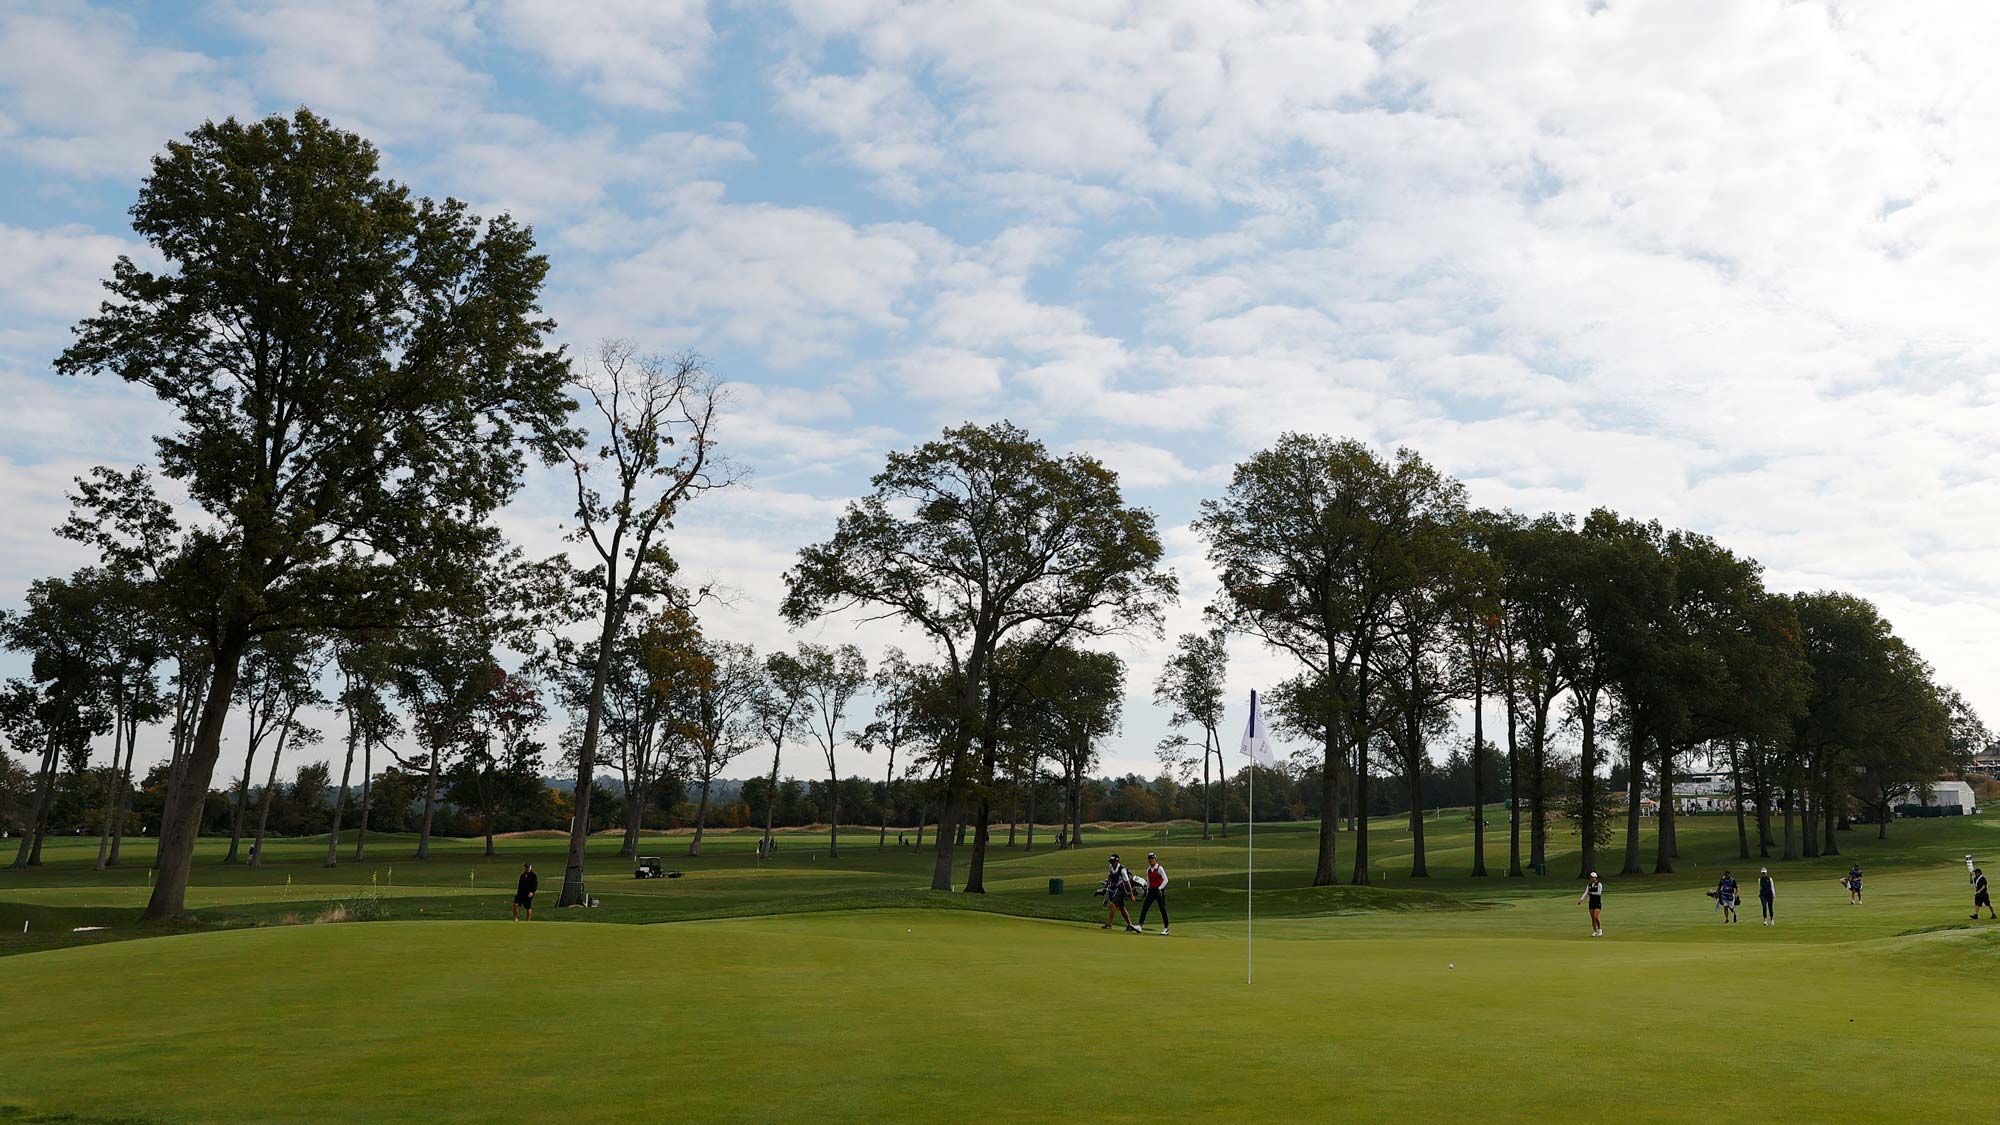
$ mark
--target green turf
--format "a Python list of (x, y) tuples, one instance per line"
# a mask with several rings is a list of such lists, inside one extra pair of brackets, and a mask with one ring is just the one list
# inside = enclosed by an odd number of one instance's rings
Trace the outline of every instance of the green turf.
[[(1375, 826), (1387, 887), (1310, 889), (1311, 827), (1258, 831), (1256, 984), (1244, 984), (1244, 836), (1202, 844), (1187, 827), (1113, 834), (1076, 853), (996, 853), (985, 899), (922, 892), (927, 857), (864, 840), (836, 862), (802, 835), (760, 866), (746, 836), (715, 839), (699, 861), (685, 857), (685, 837), (648, 841), (685, 879), (641, 883), (621, 877), (613, 840), (591, 867), (600, 911), (539, 911), (543, 920), (680, 924), (516, 925), (497, 920), (523, 857), (559, 883), (561, 840), (511, 840), (493, 862), (456, 840), (419, 865), (407, 839), (371, 840), (374, 862), (323, 870), (324, 841), (274, 844), (265, 869), (224, 868), (204, 853), (190, 904), (200, 921), (153, 941), (129, 921), (145, 896), (144, 869), (92, 873), (93, 846), (61, 841), (37, 872), (0, 872), (0, 926), (17, 957), (0, 959), (0, 1006), (18, 1037), (0, 1079), (0, 1117), (157, 1120), (928, 1119), (1184, 1118), (1208, 1111), (1267, 1120), (1517, 1118), (1558, 1112), (1588, 1120), (1765, 1116), (1917, 1117), (1961, 1111), (1995, 1026), (2000, 923), (1970, 923), (1961, 854), (1996, 855), (2000, 825), (1984, 818), (1897, 824), (1886, 843), (1864, 830), (1841, 834), (1842, 857), (1779, 865), (1781, 926), (1721, 926), (1702, 891), (1735, 855), (1733, 822), (1700, 818), (1684, 825), (1680, 875), (1611, 878), (1605, 940), (1588, 939), (1569, 856), (1556, 856), (1549, 879), (1467, 879), (1464, 818), (1433, 822), (1435, 880), (1409, 881), (1407, 837), (1389, 820)], [(1132, 858), (1156, 847), (1173, 865), (1177, 924), (1170, 940), (1103, 932), (1088, 888), (1109, 846)], [(391, 922), (286, 926), (373, 885)], [(1868, 905), (1850, 908), (1835, 879), (1857, 857), (1871, 873)], [(1045, 893), (1051, 874), (1071, 880), (1066, 896)]]

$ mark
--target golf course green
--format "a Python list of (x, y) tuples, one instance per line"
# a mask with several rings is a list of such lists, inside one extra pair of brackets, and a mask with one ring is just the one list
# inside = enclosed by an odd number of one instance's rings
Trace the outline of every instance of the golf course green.
[[(1576, 895), (1574, 839), (1558, 836), (1548, 877), (1468, 879), (1470, 825), (1461, 809), (1430, 823), (1432, 880), (1409, 880), (1407, 825), (1384, 819), (1371, 828), (1384, 881), (1370, 888), (1309, 888), (1314, 826), (1260, 827), (1257, 834), (1255, 982), (1246, 984), (1244, 831), (1204, 843), (1189, 825), (1102, 830), (1071, 852), (995, 848), (986, 897), (923, 892), (928, 853), (847, 831), (837, 860), (821, 836), (788, 832), (775, 859), (759, 864), (749, 834), (710, 836), (702, 858), (687, 858), (685, 835), (645, 841), (682, 879), (636, 882), (608, 836), (591, 862), (598, 910), (553, 910), (562, 840), (508, 839), (490, 861), (477, 841), (446, 841), (418, 864), (409, 838), (371, 838), (369, 861), (324, 869), (325, 839), (278, 842), (263, 868), (223, 867), (216, 847), (198, 856), (191, 924), (162, 932), (133, 922), (145, 894), (145, 849), (127, 849), (127, 868), (94, 873), (95, 841), (53, 842), (44, 868), (1, 872), (0, 1004), (16, 1040), (0, 1073), (0, 1120), (695, 1120), (1182, 1119), (1212, 1112), (1259, 1120), (1519, 1118), (1557, 1113), (1588, 1121), (1827, 1115), (1875, 1121), (1963, 1112), (1999, 1026), (2000, 923), (1971, 922), (1962, 855), (2000, 855), (2000, 832), (1988, 817), (1897, 823), (1883, 842), (1866, 826), (1840, 834), (1841, 856), (1773, 866), (1780, 925), (1723, 925), (1704, 891), (1729, 864), (1754, 889), (1757, 861), (1738, 861), (1733, 818), (1684, 820), (1676, 875), (1619, 876), (1622, 835), (1607, 853), (1606, 938), (1592, 940)], [(1091, 886), (1112, 849), (1134, 864), (1157, 849), (1174, 876), (1172, 937), (1106, 932)], [(514, 871), (529, 860), (543, 873), (544, 903), (533, 925), (507, 921)], [(1868, 902), (1854, 908), (1836, 880), (1855, 861), (1868, 870)], [(336, 901), (380, 921), (312, 925)], [(1488, 862), (1504, 859), (1504, 822), (1494, 817)]]

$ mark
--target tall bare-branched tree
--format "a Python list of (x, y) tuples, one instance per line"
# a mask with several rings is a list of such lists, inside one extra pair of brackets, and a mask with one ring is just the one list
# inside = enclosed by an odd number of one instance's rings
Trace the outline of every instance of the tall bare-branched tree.
[(726, 395), (697, 357), (642, 355), (629, 342), (609, 341), (598, 347), (594, 363), (580, 366), (569, 387), (582, 401), (596, 447), (570, 446), (568, 456), (576, 494), (570, 538), (588, 548), (589, 565), (579, 569), (562, 556), (541, 564), (547, 580), (582, 595), (581, 609), (594, 624), (595, 648), (591, 655), (581, 734), (576, 748), (575, 815), (559, 903), (566, 907), (584, 901), (583, 865), (589, 830), (589, 805), (603, 727), (605, 693), (623, 621), (634, 601), (668, 596), (675, 567), (665, 541), (676, 517), (693, 499), (736, 482), (737, 472), (715, 447), (715, 430)]

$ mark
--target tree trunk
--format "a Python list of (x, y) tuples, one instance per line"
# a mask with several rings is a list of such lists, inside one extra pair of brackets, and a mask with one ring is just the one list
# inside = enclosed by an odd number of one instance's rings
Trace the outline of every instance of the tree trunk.
[(1673, 796), (1675, 781), (1674, 768), (1677, 748), (1664, 738), (1660, 745), (1660, 759), (1659, 774), (1662, 797), (1654, 873), (1671, 874), (1674, 870), (1672, 861), (1678, 853), (1675, 844), (1676, 824), (1676, 811)]
[(829, 858), (838, 858), (838, 833), (840, 814), (839, 791), (839, 780), (836, 768), (832, 768), (832, 755), (829, 754), (830, 797), (831, 813), (830, 819)]
[(260, 802), (260, 816), (250, 858), (250, 867), (261, 867), (264, 859), (263, 850), (271, 807), (275, 793), (275, 780), (290, 727), (291, 716), (289, 712), (285, 722), (281, 727), (271, 758), (269, 774)]
[(1546, 864), (1547, 824), (1547, 761), (1548, 711), (1554, 699), (1537, 693), (1531, 730), (1530, 841), (1530, 862), (1540, 872)]
[(428, 861), (438, 786), (441, 769), (442, 747), (432, 747), (429, 756), (424, 808), (419, 841), (415, 859)]
[(1039, 766), (1038, 757), (1031, 768), (1027, 791), (1028, 799), (1025, 852), (1032, 853), (1034, 839)]
[(1488, 875), (1485, 858), (1483, 759), (1483, 662), (1476, 659), (1474, 665), (1474, 722), (1472, 758), (1473, 794), (1473, 816), (1474, 836), (1472, 877), (1484, 877)]
[(256, 726), (256, 703), (253, 698), (246, 711), (251, 726), (248, 733), (245, 764), (237, 788), (232, 816), (231, 840), (223, 863), (232, 864), (239, 861), (239, 850), (247, 805), (247, 794), (248, 780), (254, 765), (254, 759), (258, 745), (258, 732)]
[(1751, 859), (1745, 810), (1745, 793), (1738, 747), (1733, 741), (1730, 745), (1730, 760), (1734, 791), (1737, 832), (1739, 840), (1739, 859)]
[(1227, 805), (1228, 793), (1227, 787), (1229, 774), (1223, 754), (1223, 748), (1219, 734), (1213, 726), (1205, 726), (1206, 738), (1214, 747), (1219, 820), (1220, 824), (1219, 837), (1225, 839), (1229, 838), (1229, 817)]
[(362, 743), (364, 762), (364, 770), (358, 816), (356, 845), (353, 860), (358, 863), (365, 858), (366, 837), (369, 819), (372, 776), (372, 738), (364, 737)]
[(50, 731), (39, 775), (35, 800), (28, 823), (12, 866), (16, 869), (39, 865), (39, 844), (49, 811), (55, 771), (59, 755), (56, 734)]
[(705, 832), (706, 815), (709, 809), (712, 779), (705, 779), (702, 783), (697, 822), (688, 852), (689, 856), (699, 856)]
[(564, 877), (558, 904), (562, 908), (583, 904), (587, 899), (583, 872), (589, 833), (589, 809), (596, 764), (596, 752), (602, 729), (602, 714), (610, 665), (623, 611), (614, 568), (607, 568), (603, 590), (605, 599), (598, 646), (593, 664), (591, 686), (587, 698), (585, 728), (577, 750), (577, 774), (573, 793), (574, 811)]
[(1825, 856), (1835, 856), (1839, 855), (1835, 833), (1839, 815), (1837, 811), (1838, 801), (1832, 796), (1830, 784), (1828, 791), (1822, 798), (1821, 822), (1824, 826), (1824, 844), (1821, 854)]
[(1578, 692), (1578, 710), (1582, 734), (1580, 746), (1579, 775), (1581, 871), (1578, 878), (1586, 877), (1597, 868), (1595, 833), (1597, 825), (1597, 807), (1595, 786), (1596, 752), (1596, 694)]
[(1626, 864), (1617, 875), (1643, 875), (1647, 872), (1638, 860), (1638, 829), (1646, 788), (1646, 723), (1634, 714), (1632, 727), (1626, 736)]
[(1425, 836), (1423, 796), (1423, 768), (1425, 752), (1421, 734), (1419, 712), (1416, 702), (1420, 697), (1417, 684), (1413, 676), (1411, 687), (1411, 705), (1406, 708), (1404, 717), (1406, 766), (1408, 775), (1411, 836), (1413, 851), (1410, 878), (1428, 877)]
[(350, 783), (351, 771), (358, 732), (351, 710), (348, 717), (350, 726), (342, 774), (330, 820), (328, 848), (323, 867), (332, 868), (337, 866), (337, 853), (347, 790)]
[(1785, 795), (1783, 814), (1783, 847), (1782, 860), (1791, 861), (1797, 858), (1794, 812), (1796, 804), (1796, 791), (1788, 786)]
[(995, 779), (997, 751), (992, 736), (983, 738), (979, 780), (980, 794), (968, 878), (964, 889), (965, 893), (984, 894), (983, 875), (989, 840), (991, 805), (990, 797)]
[[(191, 742), (197, 714), (205, 697), (202, 685), (189, 686), (186, 676), (186, 667), (182, 666), (182, 682), (177, 686), (172, 750), (165, 792), (169, 801), (182, 784), (188, 748)], [(156, 846), (153, 868), (160, 869), (163, 852)]]
[(767, 792), (767, 812), (764, 832), (760, 846), (762, 850), (760, 854), (770, 855), (776, 803), (778, 798), (778, 777), (782, 746), (781, 741), (774, 741), (774, 754)]
[(1520, 796), (1517, 735), (1517, 713), (1510, 657), (1508, 662), (1503, 662), (1503, 687), (1506, 693), (1505, 702), (1509, 772), (1509, 877), (1522, 877)]
[(1769, 858), (1773, 841), (1771, 826), (1771, 810), (1772, 794), (1767, 783), (1760, 782), (1757, 800), (1757, 814), (1760, 858)]
[(124, 762), (119, 774), (117, 800), (113, 809), (113, 825), (110, 850), (107, 862), (108, 867), (120, 866), (120, 855), (126, 817), (129, 810), (130, 790), (132, 786), (132, 771), (135, 753), (138, 722), (136, 716), (128, 716)]
[(1819, 811), (1817, 803), (1811, 794), (1809, 784), (1801, 784), (1799, 791), (1801, 834), (1801, 850), (1804, 858), (1817, 858), (1819, 853), (1815, 817)]
[(638, 833), (636, 819), (638, 808), (632, 779), (633, 773), (630, 761), (630, 748), (622, 748), (620, 756), (620, 776), (624, 806), (624, 824), (618, 855), (623, 858), (636, 858)]
[[(1341, 743), (1337, 729), (1337, 720), (1330, 714), (1322, 725), (1323, 749), (1323, 763), (1321, 783), (1321, 798), (1322, 812), (1319, 829), (1317, 864), (1312, 886), (1333, 886), (1339, 883), (1336, 864), (1337, 854), (1338, 812), (1334, 807), (1339, 763), (1341, 759)], [(1255, 812), (1253, 808), (1249, 813), (1254, 821)], [(1254, 760), (1249, 768), (1256, 768)]]
[[(1368, 747), (1370, 732), (1368, 668), (1370, 653), (1364, 646), (1357, 661), (1357, 689), (1354, 725), (1349, 737), (1354, 753), (1355, 830), (1353, 884), (1359, 886), (1370, 885), (1368, 869), (1369, 856)], [(1315, 876), (1315, 885), (1333, 885), (1330, 844), (1323, 844), (1328, 881), (1323, 884)]]
[(1202, 837), (1204, 841), (1211, 839), (1210, 823), (1211, 781), (1211, 741), (1206, 727), (1204, 727), (1203, 775), (1202, 796)]
[(193, 856), (208, 788), (218, 756), (223, 723), (239, 677), (240, 661), (247, 645), (247, 633), (230, 632), (217, 647), (210, 682), (193, 741), (188, 748), (186, 766), (179, 783), (168, 794), (159, 840), (159, 874), (141, 920), (164, 921), (183, 914)]
[(113, 818), (118, 800), (118, 775), (121, 759), (121, 745), (125, 724), (125, 715), (121, 690), (118, 703), (114, 706), (113, 740), (111, 747), (111, 761), (105, 789), (105, 810), (101, 826), (98, 852), (94, 866), (94, 870), (104, 870), (108, 862)]
[(989, 798), (982, 796), (978, 806), (973, 835), (973, 855), (964, 892), (970, 894), (984, 894), (983, 876), (984, 860), (990, 839), (991, 802)]
[(882, 821), (878, 843), (878, 852), (886, 849), (886, 832), (894, 799), (893, 783), (896, 748), (893, 742), (888, 745), (888, 766), (885, 776), (885, 785), (882, 812)]

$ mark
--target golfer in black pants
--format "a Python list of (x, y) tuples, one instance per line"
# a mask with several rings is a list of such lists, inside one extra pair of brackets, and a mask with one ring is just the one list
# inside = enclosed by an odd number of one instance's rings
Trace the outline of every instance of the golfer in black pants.
[(533, 898), (538, 886), (538, 878), (532, 868), (532, 864), (524, 864), (523, 870), (517, 884), (517, 892), (513, 900), (514, 912), (514, 920), (520, 920), (522, 912), (525, 908), (528, 919), (532, 921)]
[(1161, 936), (1168, 936), (1170, 923), (1164, 892), (1168, 882), (1167, 874), (1155, 853), (1148, 853), (1147, 882), (1139, 924), (1142, 930), (1151, 907), (1157, 903), (1162, 915)]

